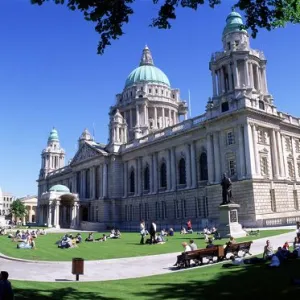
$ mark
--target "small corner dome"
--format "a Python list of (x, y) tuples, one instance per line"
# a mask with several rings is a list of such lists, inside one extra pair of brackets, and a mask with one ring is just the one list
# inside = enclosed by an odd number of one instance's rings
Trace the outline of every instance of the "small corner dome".
[(143, 51), (140, 66), (133, 70), (128, 76), (125, 83), (125, 88), (126, 88), (135, 84), (144, 82), (164, 84), (170, 87), (170, 82), (168, 78), (164, 72), (155, 66), (154, 65), (151, 53), (148, 47), (146, 45)]
[(49, 141), (59, 141), (59, 138), (57, 130), (54, 128), (53, 128), (50, 133), (48, 140)]
[(57, 192), (66, 193), (70, 193), (70, 191), (68, 187), (63, 185), (56, 185), (52, 186), (49, 190), (49, 192)]
[(244, 25), (243, 22), (242, 16), (237, 12), (235, 11), (233, 11), (227, 16), (226, 21), (226, 25), (223, 31), (223, 35), (226, 35), (227, 33), (236, 32), (242, 32), (247, 33), (247, 30), (240, 28)]

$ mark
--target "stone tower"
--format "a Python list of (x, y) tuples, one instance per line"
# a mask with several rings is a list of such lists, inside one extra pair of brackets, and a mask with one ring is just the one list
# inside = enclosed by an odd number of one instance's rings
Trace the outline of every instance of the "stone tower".
[(41, 155), (42, 157), (42, 162), (40, 172), (40, 178), (46, 178), (48, 174), (48, 173), (61, 168), (65, 165), (65, 150), (60, 147), (59, 138), (57, 130), (53, 128), (50, 133), (47, 144), (47, 147), (43, 150)]
[(247, 32), (243, 27), (242, 16), (233, 10), (228, 16), (226, 20), (226, 24), (222, 35), (223, 51), (214, 53), (211, 58), (209, 66), (211, 71), (213, 86), (213, 97), (208, 100), (207, 107), (207, 118), (214, 118), (226, 112), (248, 107), (254, 109), (263, 110), (276, 116), (277, 112), (276, 107), (274, 106), (272, 97), (268, 92), (266, 74), (266, 60), (262, 51), (251, 49), (249, 40), (249, 36)]

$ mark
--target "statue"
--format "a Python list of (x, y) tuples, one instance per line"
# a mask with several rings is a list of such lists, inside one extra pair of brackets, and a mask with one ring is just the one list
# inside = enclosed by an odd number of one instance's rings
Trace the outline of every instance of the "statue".
[(232, 183), (230, 179), (230, 178), (227, 177), (225, 173), (224, 172), (223, 178), (221, 183), (222, 189), (222, 195), (223, 203), (222, 201), (221, 205), (224, 205), (232, 203), (231, 198), (232, 200)]

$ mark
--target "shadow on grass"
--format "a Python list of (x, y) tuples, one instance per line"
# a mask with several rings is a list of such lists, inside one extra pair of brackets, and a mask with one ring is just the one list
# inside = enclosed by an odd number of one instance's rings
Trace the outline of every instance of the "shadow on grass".
[(231, 299), (260, 299), (263, 297), (267, 299), (286, 299), (299, 297), (300, 291), (300, 286), (295, 286), (291, 284), (292, 278), (300, 278), (300, 260), (295, 260), (287, 262), (278, 268), (271, 268), (266, 265), (249, 265), (245, 267), (232, 268), (224, 269), (221, 265), (213, 270), (206, 269), (202, 269), (201, 273), (191, 270), (190, 274), (185, 272), (173, 279), (175, 281), (165, 282), (160, 281), (145, 283), (145, 290), (135, 294), (138, 298), (162, 300), (169, 299), (185, 300), (208, 299)]
[(69, 287), (65, 288), (62, 288), (48, 291), (35, 289), (14, 289), (15, 296), (15, 300), (24, 300), (26, 299), (45, 300), (51, 299), (70, 300), (68, 299), (79, 300), (101, 299), (106, 300), (118, 300), (118, 298), (107, 297), (99, 295), (99, 293), (90, 292), (86, 291), (87, 292), (80, 291), (74, 288)]

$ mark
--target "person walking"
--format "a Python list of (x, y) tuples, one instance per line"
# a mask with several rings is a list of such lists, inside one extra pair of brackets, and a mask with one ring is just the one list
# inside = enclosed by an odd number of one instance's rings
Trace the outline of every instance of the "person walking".
[(150, 229), (149, 234), (150, 232), (150, 238), (151, 244), (155, 241), (156, 231), (157, 227), (155, 222), (153, 220), (150, 227)]

